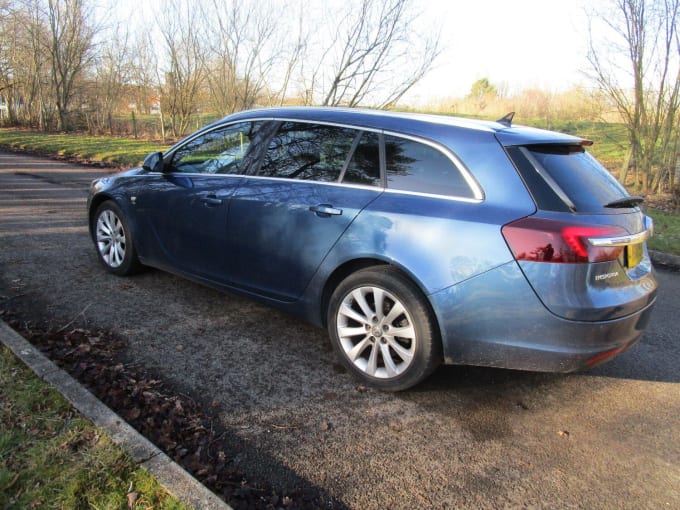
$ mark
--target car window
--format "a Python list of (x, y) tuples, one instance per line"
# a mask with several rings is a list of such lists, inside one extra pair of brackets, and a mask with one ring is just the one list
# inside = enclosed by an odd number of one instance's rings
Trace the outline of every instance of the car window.
[(295, 122), (283, 122), (269, 143), (258, 172), (260, 176), (276, 177), (329, 182), (335, 182), (339, 180), (342, 170), (349, 155), (357, 130), (324, 125)]
[(380, 170), (379, 147), (379, 138), (378, 134), (371, 132), (364, 132), (361, 136), (358, 144), (351, 157), (342, 181), (344, 183), (371, 185), (377, 186), (381, 185)]
[(178, 149), (173, 155), (171, 164), (173, 171), (184, 173), (222, 174), (240, 174), (246, 171), (244, 159), (251, 145), (252, 140), (261, 123), (242, 122), (237, 124), (213, 130), (194, 139)]
[(549, 175), (574, 205), (577, 211), (594, 213), (606, 211), (604, 205), (628, 196), (627, 191), (600, 163), (580, 146), (572, 145), (532, 145), (526, 147), (531, 155)]
[(467, 198), (474, 198), (474, 194), (459, 170), (449, 158), (439, 150), (420, 142), (388, 135), (385, 139), (386, 169), (387, 187), (391, 189)]

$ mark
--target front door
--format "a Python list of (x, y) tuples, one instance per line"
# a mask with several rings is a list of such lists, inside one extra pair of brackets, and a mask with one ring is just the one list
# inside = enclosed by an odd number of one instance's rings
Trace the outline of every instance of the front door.
[(144, 222), (142, 234), (148, 238), (143, 240), (151, 259), (152, 264), (225, 285), (229, 280), (228, 260), (226, 254), (226, 232), (231, 197), (242, 181), (241, 175), (249, 164), (247, 158), (258, 123), (243, 122), (202, 132), (165, 155), (165, 168), (163, 173), (150, 172), (144, 189), (140, 189), (135, 197), (136, 205)]

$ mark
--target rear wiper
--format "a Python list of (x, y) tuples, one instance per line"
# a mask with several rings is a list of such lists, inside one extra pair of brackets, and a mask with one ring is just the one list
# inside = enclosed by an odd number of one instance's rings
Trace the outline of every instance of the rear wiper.
[(627, 196), (613, 201), (603, 206), (609, 208), (631, 208), (636, 206), (644, 201), (644, 197), (640, 196)]

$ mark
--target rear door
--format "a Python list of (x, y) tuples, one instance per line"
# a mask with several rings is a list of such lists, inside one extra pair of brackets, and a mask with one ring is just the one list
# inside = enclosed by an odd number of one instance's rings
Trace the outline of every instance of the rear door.
[(281, 122), (268, 141), (255, 176), (246, 177), (232, 197), (228, 225), (227, 249), (233, 284), (251, 292), (288, 301), (300, 296), (326, 255), (361, 210), (383, 191), (380, 175), (378, 134), (348, 128), (299, 122)]

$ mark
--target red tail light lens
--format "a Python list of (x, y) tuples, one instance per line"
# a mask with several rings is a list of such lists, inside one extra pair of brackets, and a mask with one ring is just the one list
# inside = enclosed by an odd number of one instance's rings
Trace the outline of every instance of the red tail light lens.
[(521, 219), (506, 225), (502, 229), (502, 233), (515, 258), (525, 261), (561, 263), (581, 263), (611, 261), (616, 259), (622, 255), (624, 247), (620, 246), (610, 247), (594, 247), (587, 239), (594, 238), (605, 238), (626, 235), (626, 231), (622, 227), (610, 226), (577, 225), (573, 223), (546, 219), (529, 217)]

